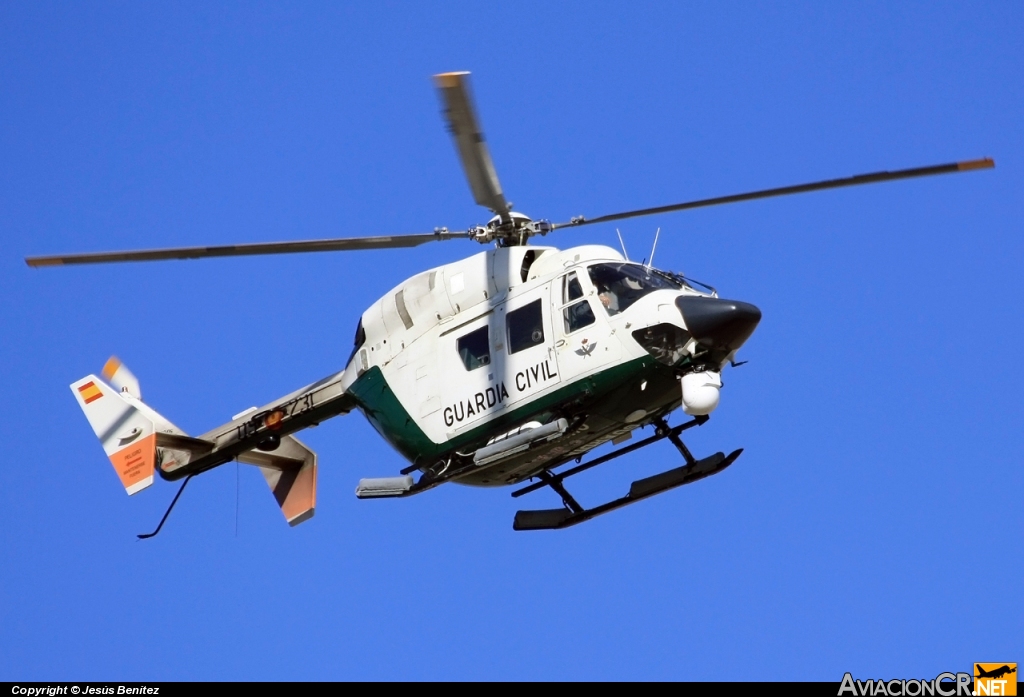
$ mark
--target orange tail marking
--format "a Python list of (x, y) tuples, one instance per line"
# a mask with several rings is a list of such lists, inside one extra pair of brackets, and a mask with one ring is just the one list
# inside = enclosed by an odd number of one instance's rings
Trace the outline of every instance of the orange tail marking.
[(156, 434), (153, 434), (116, 452), (110, 459), (125, 489), (134, 494), (133, 487), (152, 481), (155, 469)]

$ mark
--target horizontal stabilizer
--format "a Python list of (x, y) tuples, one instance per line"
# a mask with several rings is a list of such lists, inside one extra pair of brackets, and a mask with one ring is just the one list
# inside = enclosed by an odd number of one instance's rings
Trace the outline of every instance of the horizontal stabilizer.
[(258, 465), (286, 519), (290, 526), (295, 526), (313, 517), (316, 503), (317, 455), (292, 435), (288, 435), (280, 438), (280, 444), (272, 451), (251, 450), (239, 455), (237, 459), (242, 463)]
[(156, 435), (157, 455), (157, 467), (162, 477), (169, 478), (173, 473), (212, 451), (215, 445), (211, 442), (174, 433), (166, 433), (158, 431)]

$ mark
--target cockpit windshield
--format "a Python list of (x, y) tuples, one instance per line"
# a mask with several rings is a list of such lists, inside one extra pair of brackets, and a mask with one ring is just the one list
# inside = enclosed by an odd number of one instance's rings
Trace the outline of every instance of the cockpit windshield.
[(625, 310), (638, 300), (651, 292), (664, 289), (675, 290), (681, 289), (682, 285), (672, 280), (667, 276), (639, 264), (619, 262), (594, 264), (588, 268), (590, 279), (597, 290), (600, 301), (610, 315), (614, 315)]

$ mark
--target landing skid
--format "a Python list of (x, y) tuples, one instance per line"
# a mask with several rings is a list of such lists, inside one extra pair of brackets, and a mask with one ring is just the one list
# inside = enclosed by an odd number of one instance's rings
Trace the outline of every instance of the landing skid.
[[(657, 428), (656, 435), (555, 475), (547, 470), (538, 475), (540, 481), (513, 492), (512, 496), (517, 497), (548, 486), (562, 498), (564, 508), (539, 510), (521, 510), (517, 512), (513, 524), (513, 530), (528, 530), (561, 529), (581, 523), (602, 514), (720, 472), (733, 463), (742, 452), (740, 448), (727, 456), (720, 452), (697, 461), (679, 437), (681, 432), (691, 427), (703, 424), (709, 417), (703, 416), (671, 428), (660, 418), (655, 421)], [(581, 506), (564, 487), (562, 480), (598, 465), (666, 438), (670, 440), (686, 461), (686, 465), (633, 482), (627, 495), (598, 506), (587, 509)]]

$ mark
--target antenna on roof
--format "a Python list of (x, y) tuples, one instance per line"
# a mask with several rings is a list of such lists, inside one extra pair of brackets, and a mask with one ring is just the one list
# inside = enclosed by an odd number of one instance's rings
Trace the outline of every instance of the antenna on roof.
[(653, 263), (653, 260), (660, 233), (660, 228), (661, 227), (657, 228), (655, 237), (650, 258), (647, 264), (648, 271), (650, 269)]
[(622, 235), (618, 228), (616, 228), (616, 232), (618, 236), (623, 253), (623, 254), (627, 261), (629, 261), (629, 257), (624, 244)]

